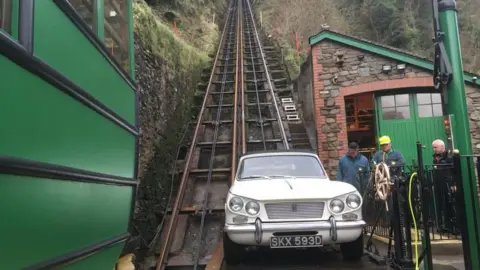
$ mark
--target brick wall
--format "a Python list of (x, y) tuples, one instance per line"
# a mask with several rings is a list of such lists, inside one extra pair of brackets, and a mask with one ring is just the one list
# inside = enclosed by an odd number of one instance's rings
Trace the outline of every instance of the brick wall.
[[(425, 70), (407, 65), (406, 71), (402, 72), (394, 70), (387, 74), (382, 73), (382, 67), (385, 63), (395, 68), (398, 62), (339, 44), (328, 41), (323, 41), (312, 48), (311, 52), (314, 110), (318, 152), (330, 177), (335, 178), (339, 157), (345, 153), (348, 144), (347, 135), (344, 96), (367, 92), (416, 87), (432, 87), (432, 79), (430, 71)], [(472, 141), (475, 153), (480, 153), (480, 91), (467, 86), (467, 101), (471, 118)], [(338, 65), (335, 60), (338, 53), (343, 54), (343, 65)]]

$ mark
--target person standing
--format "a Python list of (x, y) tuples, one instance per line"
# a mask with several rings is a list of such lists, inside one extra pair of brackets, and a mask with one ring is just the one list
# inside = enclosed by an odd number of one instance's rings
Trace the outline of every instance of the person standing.
[(432, 148), (434, 152), (433, 157), (433, 164), (437, 165), (440, 164), (453, 164), (453, 158), (446, 149), (445, 144), (443, 140), (437, 139), (432, 142)]
[(386, 163), (387, 166), (391, 166), (393, 161), (395, 166), (402, 166), (406, 165), (405, 160), (403, 155), (399, 150), (395, 149), (393, 149), (391, 144), (391, 140), (389, 136), (383, 136), (379, 138), (379, 142), (381, 149), (377, 153), (376, 152), (372, 158), (372, 160), (374, 164), (378, 164), (382, 162)]
[(336, 176), (336, 180), (352, 184), (362, 195), (368, 183), (370, 169), (368, 159), (359, 152), (359, 145), (355, 142), (349, 143), (348, 151), (345, 155), (340, 158)]
[(433, 183), (434, 189), (436, 210), (437, 218), (439, 218), (439, 231), (456, 232), (454, 219), (456, 214), (455, 207), (455, 196), (456, 186), (453, 177), (452, 167), (453, 165), (453, 157), (446, 148), (444, 141), (437, 139), (432, 142), (433, 156)]

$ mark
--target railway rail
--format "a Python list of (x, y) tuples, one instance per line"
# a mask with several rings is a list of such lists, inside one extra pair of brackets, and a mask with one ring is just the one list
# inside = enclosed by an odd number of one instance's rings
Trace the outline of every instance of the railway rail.
[(226, 19), (219, 46), (195, 128), (176, 196), (161, 233), (156, 264), (151, 268), (156, 270), (171, 269), (219, 269), (221, 263), (221, 240), (224, 222), (224, 206), (229, 187), (232, 183), (238, 157), (247, 152), (259, 150), (290, 149), (290, 145), (282, 111), (269, 72), (249, 0), (232, 0), (229, 4)]

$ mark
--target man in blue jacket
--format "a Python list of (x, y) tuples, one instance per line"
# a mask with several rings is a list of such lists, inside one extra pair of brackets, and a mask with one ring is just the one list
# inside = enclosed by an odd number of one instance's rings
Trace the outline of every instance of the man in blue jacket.
[(348, 151), (345, 155), (340, 158), (336, 176), (337, 180), (352, 184), (362, 195), (368, 183), (370, 171), (368, 159), (359, 152), (359, 145), (355, 142), (349, 143)]
[[(402, 166), (407, 165), (404, 163), (406, 163), (403, 155), (399, 150), (393, 149), (391, 144), (391, 140), (389, 136), (381, 136), (383, 137), (379, 138), (379, 142), (381, 149), (374, 155), (372, 159), (374, 163), (374, 164), (378, 164), (382, 162), (385, 162), (387, 166), (395, 165), (396, 166)], [(391, 163), (394, 162), (394, 164)]]

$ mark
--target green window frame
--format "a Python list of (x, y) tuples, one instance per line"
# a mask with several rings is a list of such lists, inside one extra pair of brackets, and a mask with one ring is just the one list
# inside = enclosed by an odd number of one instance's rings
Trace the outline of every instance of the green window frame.
[(375, 106), (379, 106), (381, 114), (377, 117), (379, 121), (404, 120), (416, 120), (412, 118), (418, 118), (443, 117), (443, 107), (440, 93), (424, 92), (405, 92), (403, 93), (387, 93), (377, 96), (378, 100)]
[(8, 35), (12, 37), (18, 41), (18, 37), (19, 17), (19, 0), (0, 0), (0, 32)]
[[(119, 69), (126, 74), (134, 81), (135, 77), (133, 21), (133, 0), (68, 0), (68, 2), (99, 39), (104, 47), (104, 48), (116, 62)], [(84, 12), (86, 7), (89, 12)]]
[(103, 38), (104, 44), (107, 48), (109, 53), (113, 56), (123, 69), (129, 73), (130, 69), (129, 38), (130, 40), (129, 29), (129, 7), (128, 9), (129, 1), (127, 0), (103, 0), (104, 3), (103, 8), (104, 36)]
[(417, 115), (419, 118), (434, 117), (439, 117), (443, 116), (442, 106), (441, 93), (416, 93), (416, 99), (415, 106), (416, 104)]
[(384, 95), (380, 97), (380, 104), (382, 113), (381, 118), (382, 121), (395, 120), (407, 120), (412, 117), (411, 106), (413, 102), (410, 97), (410, 94), (406, 93), (405, 94), (401, 93), (403, 94)]
[(89, 27), (92, 31), (96, 32), (98, 20), (98, 11), (97, 2), (99, 2), (100, 1), (92, 0), (67, 0), (68, 2), (83, 20), (84, 23), (89, 26)]

